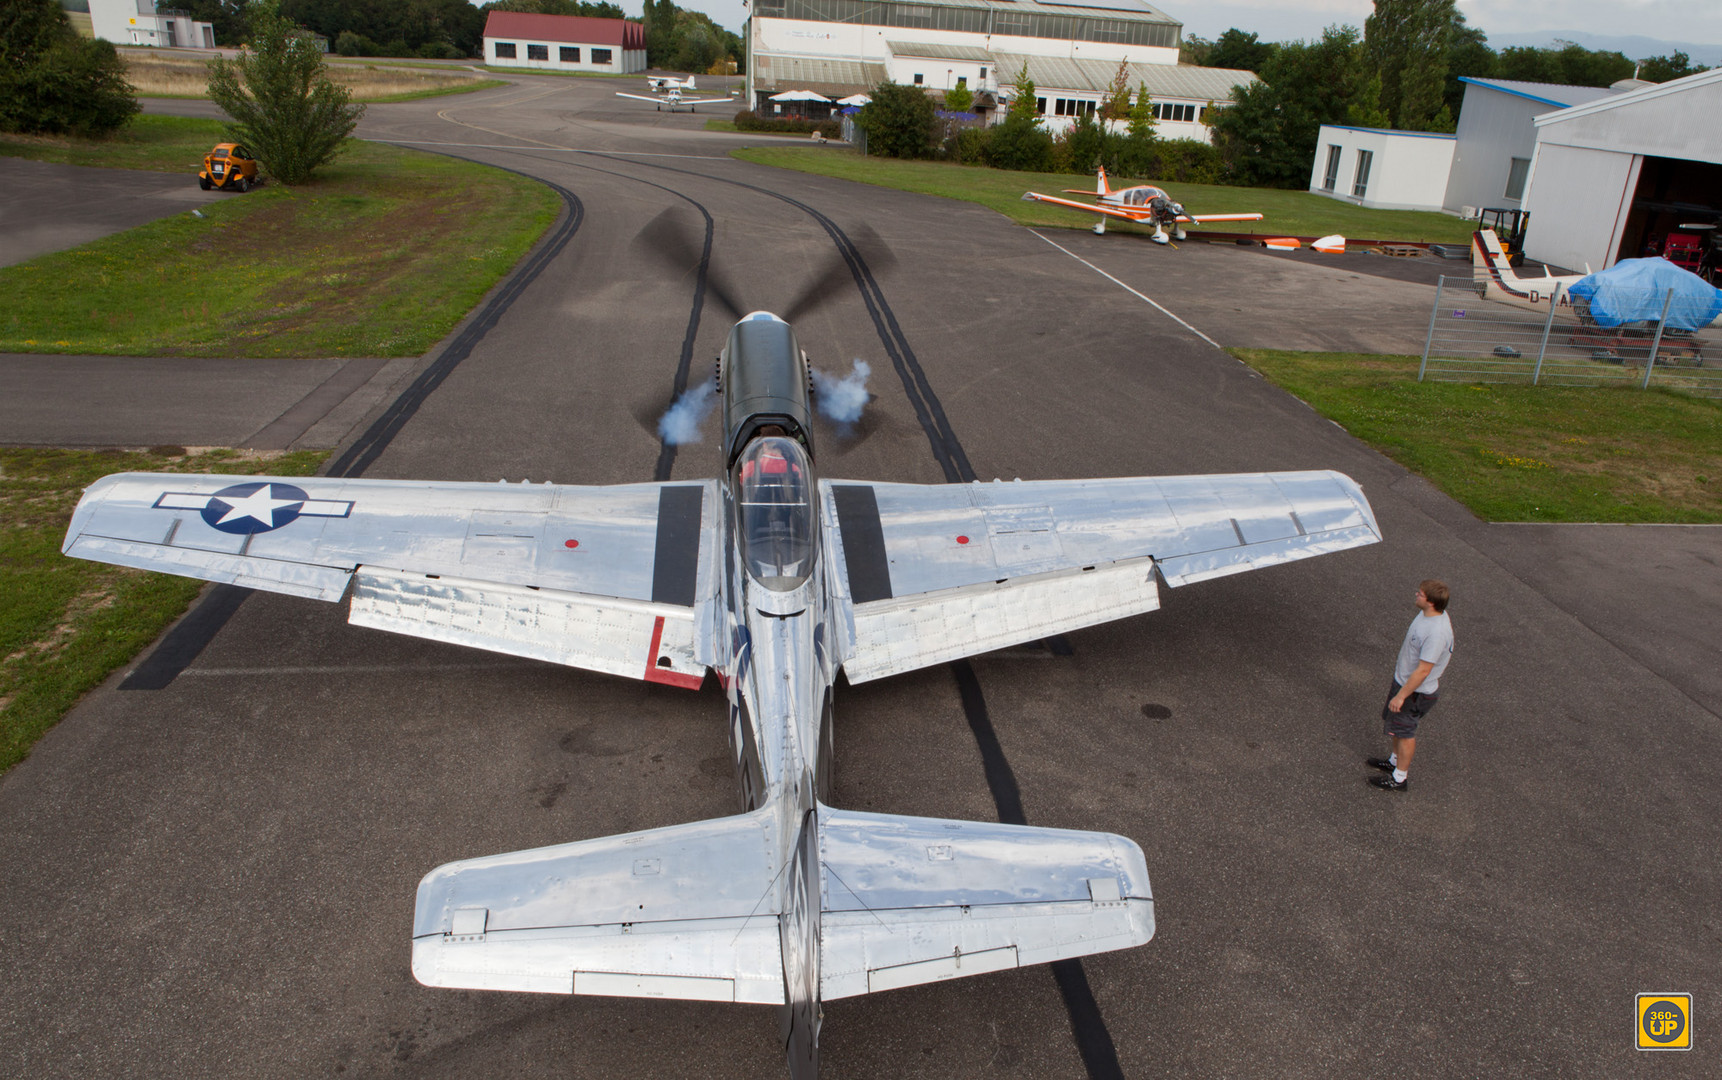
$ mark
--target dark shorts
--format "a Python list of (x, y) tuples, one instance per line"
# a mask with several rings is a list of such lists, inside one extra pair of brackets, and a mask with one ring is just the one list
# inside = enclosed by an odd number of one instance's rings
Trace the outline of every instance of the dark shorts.
[(1383, 707), (1384, 734), (1405, 738), (1415, 737), (1419, 723), (1436, 704), (1438, 695), (1414, 692), (1408, 696), (1400, 711), (1396, 713), (1388, 707), (1393, 697), (1399, 693), (1401, 685), (1394, 681)]

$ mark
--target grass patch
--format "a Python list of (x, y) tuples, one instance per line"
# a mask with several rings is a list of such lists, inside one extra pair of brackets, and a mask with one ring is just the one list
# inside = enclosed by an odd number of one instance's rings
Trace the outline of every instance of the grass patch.
[[(1063, 228), (1091, 228), (1098, 215), (1020, 199), (1026, 190), (1056, 195), (1068, 188), (1092, 191), (1093, 177), (1011, 171), (927, 161), (912, 161), (861, 155), (852, 149), (767, 147), (732, 150), (730, 155), (750, 162), (981, 204), (1021, 225)], [(1319, 236), (1333, 233), (1373, 240), (1469, 243), (1473, 223), (1437, 212), (1369, 210), (1308, 192), (1213, 185), (1159, 183), (1169, 194), (1196, 214), (1261, 212), (1264, 220), (1214, 223), (1212, 230), (1271, 236)], [(1107, 230), (1150, 235), (1152, 228), (1108, 218)], [(1113, 187), (1156, 181), (1110, 177)]]
[(205, 154), (218, 142), (226, 140), (222, 121), (149, 115), (138, 115), (124, 128), (105, 138), (83, 139), (64, 136), (40, 136), (0, 133), (0, 155), (20, 157), (57, 164), (184, 173), (194, 185)]
[(10, 767), (87, 692), (135, 657), (183, 612), (202, 587), (203, 582), (64, 557), (60, 551), (69, 519), (83, 488), (105, 474), (133, 470), (310, 476), (329, 454), (325, 451), (273, 455), (220, 449), (188, 454), (183, 448), (164, 447), (142, 452), (0, 448), (0, 772)]
[[(352, 90), (354, 102), (387, 103), (477, 90), (505, 83), (484, 79), (471, 71), (441, 67), (438, 74), (403, 69), (400, 65), (367, 61), (355, 64), (330, 65), (330, 78)], [(197, 99), (207, 98), (207, 60), (195, 57), (153, 54), (154, 50), (120, 50), (126, 65), (126, 77), (140, 96)]]
[[(0, 270), (0, 351), (182, 356), (329, 357), (419, 355), (441, 339), (520, 258), (554, 221), (560, 205), (553, 191), (524, 177), (457, 159), (356, 140), (350, 150), (299, 188), (270, 183), (245, 195), (229, 195), (202, 207), (203, 218), (179, 214), (73, 249)], [(91, 154), (108, 166), (169, 167), (195, 184), (195, 170), (219, 123), (150, 116), (136, 144), (118, 139), (95, 144), (0, 137), (0, 152), (20, 148), (30, 156), (87, 165)]]
[(1538, 387), (1415, 381), (1419, 358), (1237, 348), (1233, 354), (1370, 445), (1428, 480), (1487, 521), (1656, 523), (1722, 523), (1722, 403), (1659, 389)]

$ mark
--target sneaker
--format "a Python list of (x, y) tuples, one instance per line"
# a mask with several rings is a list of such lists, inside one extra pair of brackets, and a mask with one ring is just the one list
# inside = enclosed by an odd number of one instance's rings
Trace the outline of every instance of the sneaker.
[(1395, 781), (1390, 773), (1387, 775), (1369, 778), (1369, 783), (1382, 789), (1396, 791), (1408, 791), (1408, 779), (1404, 781)]
[(1385, 758), (1371, 757), (1365, 759), (1367, 765), (1385, 772), (1391, 772), (1396, 769), (1396, 765), (1392, 762)]

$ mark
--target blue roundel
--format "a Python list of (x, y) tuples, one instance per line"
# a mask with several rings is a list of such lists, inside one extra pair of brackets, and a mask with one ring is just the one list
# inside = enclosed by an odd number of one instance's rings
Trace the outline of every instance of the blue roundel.
[(277, 482), (249, 482), (229, 486), (211, 495), (201, 514), (203, 520), (214, 529), (228, 533), (244, 535), (266, 532), (285, 526), (296, 519), (309, 496), (307, 492), (294, 485)]

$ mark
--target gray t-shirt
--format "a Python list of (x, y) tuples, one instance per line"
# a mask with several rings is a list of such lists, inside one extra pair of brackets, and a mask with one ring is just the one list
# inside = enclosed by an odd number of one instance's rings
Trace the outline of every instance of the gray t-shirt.
[(1439, 681), (1451, 657), (1454, 641), (1451, 621), (1445, 612), (1430, 617), (1421, 612), (1413, 620), (1407, 631), (1396, 661), (1394, 673), (1394, 681), (1402, 686), (1411, 678), (1420, 662), (1429, 661), (1433, 667), (1427, 678), (1415, 689), (1417, 693), (1433, 694), (1437, 692)]

